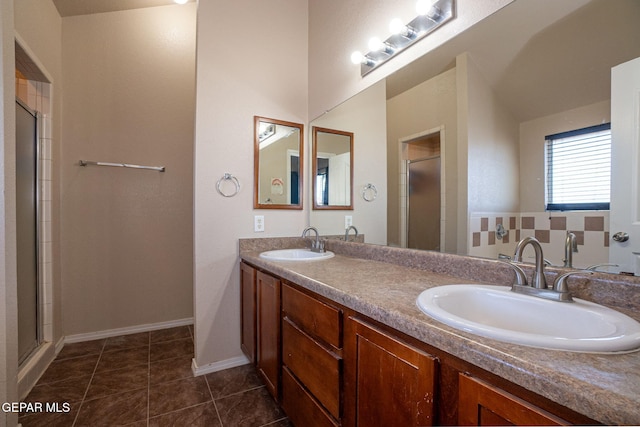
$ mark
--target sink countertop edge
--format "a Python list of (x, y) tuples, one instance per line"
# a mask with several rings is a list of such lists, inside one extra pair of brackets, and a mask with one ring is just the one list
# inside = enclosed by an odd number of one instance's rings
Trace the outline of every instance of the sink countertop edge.
[[(640, 372), (640, 352), (621, 354), (608, 354), (576, 353), (559, 350), (548, 350), (506, 343), (487, 338), (478, 337), (450, 327), (422, 313), (415, 303), (418, 293), (417, 285), (422, 290), (439, 285), (459, 283), (461, 278), (367, 259), (350, 257), (336, 252), (335, 257), (320, 263), (273, 262), (259, 257), (259, 252), (241, 252), (240, 257), (248, 262), (373, 319), (521, 386), (577, 412), (606, 424), (639, 424), (640, 409), (640, 384), (627, 376), (631, 372)], [(367, 262), (367, 275), (363, 276), (356, 268)], [(402, 280), (389, 279), (389, 275), (407, 274)], [(377, 301), (374, 290), (386, 296)], [(401, 300), (388, 300), (390, 292)], [(554, 359), (554, 366), (544, 363), (546, 359)], [(365, 279), (367, 283), (365, 290), (358, 284)], [(611, 366), (612, 356), (620, 366)], [(407, 279), (410, 284), (406, 290), (404, 284)], [(576, 396), (576, 390), (586, 391)], [(603, 371), (605, 366), (610, 372)]]

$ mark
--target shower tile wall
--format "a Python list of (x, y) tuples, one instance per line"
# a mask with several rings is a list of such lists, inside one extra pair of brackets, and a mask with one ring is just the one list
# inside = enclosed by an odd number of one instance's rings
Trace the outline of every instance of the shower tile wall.
[[(497, 258), (499, 254), (511, 256), (515, 247), (516, 242), (520, 239), (520, 213), (472, 213), (470, 216), (470, 224), (469, 255), (487, 258)], [(498, 224), (501, 224), (508, 233), (500, 239), (496, 233), (496, 228)]]
[[(546, 258), (551, 261), (553, 265), (562, 265), (564, 257), (564, 244), (567, 231), (571, 231), (576, 235), (578, 242), (578, 253), (573, 254), (574, 266), (583, 267), (608, 261), (609, 239), (609, 211), (598, 211), (596, 212), (536, 212), (514, 213), (471, 213), (470, 218), (470, 255), (488, 258), (497, 258), (500, 253), (512, 256), (517, 241), (528, 236), (537, 238), (541, 243)], [(496, 226), (501, 221), (508, 234), (502, 240), (498, 239), (495, 234)]]

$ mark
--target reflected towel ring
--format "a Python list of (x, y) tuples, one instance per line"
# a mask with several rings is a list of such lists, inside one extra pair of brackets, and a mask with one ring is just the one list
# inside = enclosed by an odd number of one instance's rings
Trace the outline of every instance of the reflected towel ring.
[[(216, 188), (219, 194), (225, 197), (232, 197), (236, 195), (240, 190), (240, 184), (237, 178), (233, 176), (233, 175), (229, 173), (225, 173), (222, 178), (217, 181)], [(222, 184), (226, 181), (230, 181), (235, 185), (235, 190), (231, 193), (225, 193), (222, 189)]]
[(377, 197), (378, 193), (377, 189), (374, 184), (368, 183), (370, 184), (365, 185), (362, 191), (362, 197), (365, 201), (370, 202), (374, 201)]

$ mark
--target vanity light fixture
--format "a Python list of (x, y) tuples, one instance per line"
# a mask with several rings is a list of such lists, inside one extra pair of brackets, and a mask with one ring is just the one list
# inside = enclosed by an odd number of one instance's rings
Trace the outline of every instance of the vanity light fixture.
[(391, 21), (389, 25), (389, 29), (392, 35), (399, 35), (406, 38), (411, 39), (416, 39), (417, 33), (413, 29), (405, 25), (400, 18), (396, 18)]
[(368, 47), (370, 51), (375, 52), (384, 52), (390, 55), (392, 55), (395, 50), (393, 47), (382, 41), (377, 37), (372, 37), (368, 43)]
[(389, 26), (391, 34), (387, 39), (383, 41), (376, 37), (369, 40), (369, 53), (363, 54), (357, 50), (351, 56), (351, 61), (355, 64), (361, 64), (361, 76), (364, 76), (402, 51), (454, 18), (455, 10), (455, 0), (418, 0), (416, 7), (418, 16), (406, 25), (398, 18), (392, 20)]

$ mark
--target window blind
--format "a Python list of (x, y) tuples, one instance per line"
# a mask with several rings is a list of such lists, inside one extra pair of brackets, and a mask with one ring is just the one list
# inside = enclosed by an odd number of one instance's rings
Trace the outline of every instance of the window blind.
[(608, 210), (610, 199), (611, 153), (611, 140), (610, 123), (587, 128), (546, 136), (546, 164), (547, 210)]

